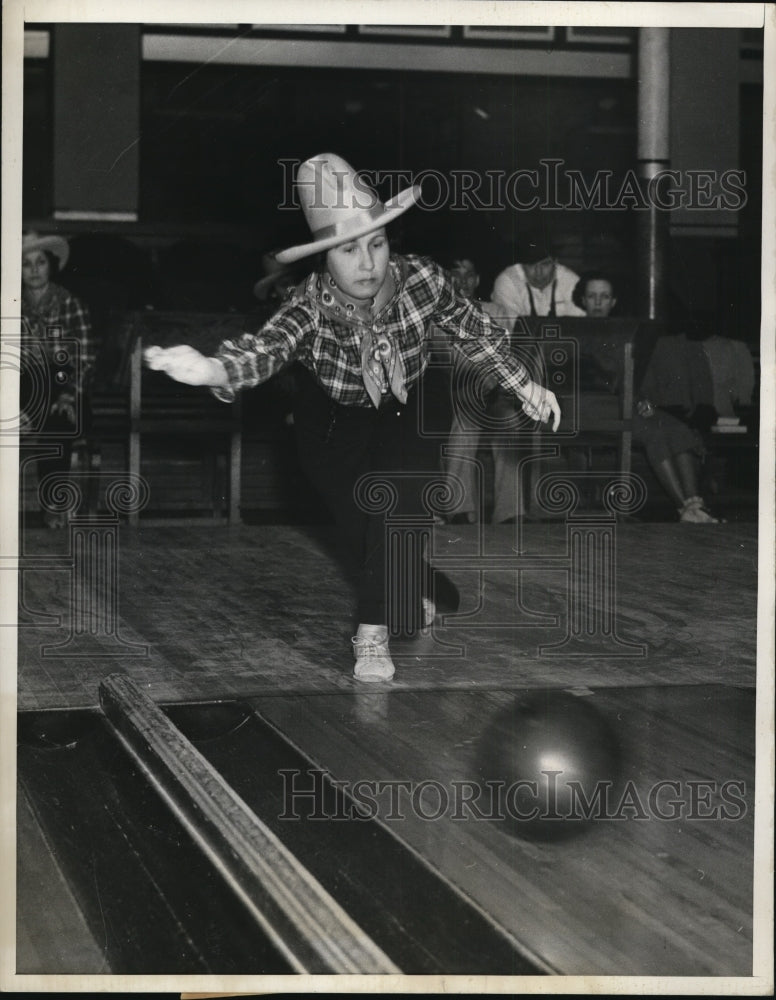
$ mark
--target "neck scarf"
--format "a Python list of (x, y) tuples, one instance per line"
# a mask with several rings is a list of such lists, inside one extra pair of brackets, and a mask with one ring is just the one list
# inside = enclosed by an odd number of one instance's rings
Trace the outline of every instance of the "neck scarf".
[[(405, 370), (401, 356), (381, 319), (382, 315), (393, 301), (398, 285), (390, 266), (386, 277), (387, 293), (366, 301), (353, 299), (340, 289), (329, 274), (318, 275), (315, 281), (314, 295), (319, 305), (328, 313), (338, 320), (355, 326), (361, 331), (361, 367), (365, 388), (373, 405), (378, 408), (390, 392), (400, 403), (406, 403), (407, 397)], [(382, 299), (381, 308), (375, 311), (376, 299)]]

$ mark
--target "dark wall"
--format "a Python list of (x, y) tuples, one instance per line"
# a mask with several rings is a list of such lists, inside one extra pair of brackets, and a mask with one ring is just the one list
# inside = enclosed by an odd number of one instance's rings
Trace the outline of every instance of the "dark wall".
[[(252, 223), (266, 234), (266, 245), (278, 245), (305, 235), (299, 213), (276, 210), (289, 196), (290, 169), (279, 167), (278, 160), (302, 160), (317, 152), (336, 151), (360, 170), (439, 172), (443, 182), (427, 176), (424, 189), (432, 207), (405, 216), (401, 234), (406, 249), (438, 255), (456, 246), (478, 257), (486, 274), (513, 260), (511, 243), (520, 215), (484, 188), (477, 197), (486, 207), (465, 211), (453, 209), (451, 171), (501, 172), (539, 168), (542, 158), (554, 157), (588, 173), (605, 168), (620, 176), (635, 158), (635, 84), (629, 81), (510, 78), (468, 75), (276, 69), (210, 66), (192, 71), (187, 65), (145, 63), (142, 79), (141, 217), (146, 220)], [(626, 245), (630, 220), (613, 211), (603, 220), (599, 214), (557, 213), (560, 227), (580, 235), (609, 233)], [(385, 184), (379, 193), (388, 196), (396, 191)]]
[(24, 67), (23, 141), (22, 149), (23, 161), (23, 213), (25, 218), (46, 218), (52, 213), (53, 204), (52, 139), (53, 128), (51, 68), (47, 60), (25, 60)]
[[(290, 202), (292, 170), (280, 166), (325, 150), (340, 153), (360, 170), (403, 171), (411, 175), (434, 170), (450, 184), (453, 171), (469, 171), (480, 178), (495, 170), (506, 176), (518, 169), (541, 169), (541, 161), (556, 158), (591, 181), (598, 171), (611, 171), (613, 187), (636, 160), (636, 81), (356, 70), (325, 70), (142, 61), (140, 65), (139, 221), (120, 232), (148, 246), (157, 266), (165, 265), (165, 248), (185, 236), (201, 245), (187, 246), (175, 262), (178, 291), (188, 281), (185, 304), (197, 305), (197, 261), (204, 259), (201, 242), (234, 242), (230, 226), (250, 233), (254, 255), (241, 279), (240, 296), (250, 295), (251, 275), (258, 274), (260, 250), (304, 240), (307, 235), (301, 212), (277, 207)], [(762, 87), (744, 84), (740, 89), (739, 149), (742, 168), (746, 171), (748, 202), (738, 215), (739, 239), (696, 237), (672, 240), (670, 277), (678, 311), (716, 311), (730, 332), (756, 344), (759, 332)], [(414, 209), (390, 229), (400, 248), (444, 258), (465, 252), (477, 259), (483, 275), (481, 290), (486, 295), (497, 271), (514, 260), (514, 238), (527, 216), (497, 198), (476, 210), (458, 211), (444, 195), (432, 210)], [(577, 269), (593, 266), (613, 269), (625, 289), (631, 284), (635, 219), (633, 210), (546, 211), (562, 241), (561, 259)], [(27, 220), (50, 220), (52, 211), (52, 59), (25, 62), (24, 167), (24, 212)], [(216, 282), (228, 284), (237, 273), (228, 253), (219, 251), (206, 267)], [(438, 189), (428, 176), (423, 188), (432, 203)], [(397, 184), (379, 186), (383, 198), (396, 192)], [(220, 308), (232, 294), (204, 305)], [(488, 202), (489, 191), (484, 187), (480, 199)]]

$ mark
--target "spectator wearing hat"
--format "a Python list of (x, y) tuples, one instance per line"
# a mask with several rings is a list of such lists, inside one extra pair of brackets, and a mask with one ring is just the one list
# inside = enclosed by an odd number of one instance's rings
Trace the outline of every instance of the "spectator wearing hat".
[(526, 233), (519, 238), (518, 255), (519, 262), (508, 267), (499, 274), (493, 286), (492, 301), (499, 307), (502, 320), (511, 330), (519, 316), (543, 316), (552, 317), (585, 315), (584, 311), (575, 304), (572, 296), (579, 276), (570, 269), (556, 260), (552, 243), (548, 237), (539, 233)]
[[(185, 383), (210, 386), (217, 397), (230, 402), (238, 391), (265, 381), (294, 358), (302, 373), (295, 411), (295, 429), (301, 465), (336, 519), (345, 553), (356, 574), (359, 626), (353, 640), (356, 678), (363, 681), (388, 681), (395, 672), (389, 649), (387, 594), (392, 583), (404, 587), (408, 581), (389, 581), (384, 514), (369, 513), (359, 500), (358, 485), (364, 474), (385, 475), (387, 495), (395, 496), (398, 513), (420, 513), (421, 495), (416, 479), (436, 473), (436, 444), (423, 438), (419, 403), (434, 323), (447, 334), (454, 349), (493, 375), (520, 400), (529, 418), (558, 425), (560, 413), (554, 393), (533, 382), (508, 349), (509, 335), (473, 303), (458, 297), (448, 273), (428, 258), (390, 253), (385, 227), (415, 204), (421, 192), (417, 186), (405, 189), (383, 204), (348, 163), (333, 154), (321, 154), (300, 165), (295, 184), (311, 234), (310, 241), (276, 254), (281, 265), (318, 255), (316, 267), (259, 332), (223, 342), (214, 357), (205, 357), (190, 346), (147, 349), (146, 363)], [(410, 635), (433, 620), (435, 585), (421, 554), (416, 552), (411, 594), (402, 593)]]
[[(78, 417), (85, 414), (84, 395), (94, 363), (94, 351), (90, 318), (87, 307), (54, 280), (66, 264), (69, 254), (68, 242), (57, 235), (42, 236), (30, 231), (22, 238), (22, 294), (21, 299), (23, 352), (43, 359), (48, 372), (49, 384), (46, 388), (49, 403), (41, 421), (36, 421), (36, 429), (42, 439), (49, 435), (61, 450), (58, 457), (38, 460), (39, 481), (54, 473), (64, 474), (69, 470)], [(40, 401), (41, 385), (37, 384), (29, 368), (23, 363), (20, 388), (20, 406), (22, 417), (22, 430), (29, 429), (30, 415)], [(79, 346), (78, 358), (62, 361), (60, 341), (75, 340)], [(63, 515), (44, 512), (44, 522), (50, 527), (62, 527), (65, 519)]]

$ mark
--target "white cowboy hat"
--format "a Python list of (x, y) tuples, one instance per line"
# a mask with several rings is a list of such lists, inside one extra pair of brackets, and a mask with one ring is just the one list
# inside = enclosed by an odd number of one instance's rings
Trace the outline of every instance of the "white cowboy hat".
[(34, 232), (23, 233), (22, 246), (22, 255), (35, 250), (50, 251), (58, 258), (60, 270), (64, 268), (69, 256), (69, 244), (64, 238), (55, 235), (41, 236)]
[(422, 193), (418, 185), (405, 189), (384, 204), (345, 160), (335, 154), (325, 153), (311, 158), (300, 165), (297, 172), (296, 185), (303, 211), (313, 237), (312, 242), (289, 248), (276, 254), (279, 264), (286, 264), (356, 239), (386, 225), (416, 203)]

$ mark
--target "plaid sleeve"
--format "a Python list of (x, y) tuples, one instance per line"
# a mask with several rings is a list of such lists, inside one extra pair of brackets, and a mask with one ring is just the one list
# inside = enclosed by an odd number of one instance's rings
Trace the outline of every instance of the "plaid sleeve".
[(300, 343), (315, 328), (312, 315), (297, 303), (291, 302), (273, 315), (256, 334), (244, 333), (235, 339), (228, 339), (222, 342), (214, 355), (223, 365), (227, 374), (228, 387), (211, 390), (217, 398), (225, 402), (232, 402), (239, 391), (250, 388), (268, 380), (294, 357)]
[(68, 294), (63, 302), (62, 317), (64, 332), (65, 336), (78, 340), (80, 347), (80, 370), (77, 377), (77, 386), (82, 389), (94, 367), (96, 356), (95, 346), (88, 307), (77, 298)]
[(433, 320), (439, 326), (453, 336), (453, 346), (466, 360), (488, 372), (493, 373), (503, 387), (515, 393), (529, 381), (528, 373), (510, 350), (510, 338), (508, 332), (490, 317), (477, 302), (466, 300), (456, 295), (450, 276), (436, 264), (429, 262), (429, 269), (437, 290), (437, 299)]

